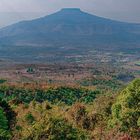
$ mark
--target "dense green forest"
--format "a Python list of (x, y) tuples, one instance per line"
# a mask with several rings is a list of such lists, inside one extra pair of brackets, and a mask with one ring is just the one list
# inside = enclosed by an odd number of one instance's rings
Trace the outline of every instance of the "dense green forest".
[(116, 93), (111, 93), (111, 91), (104, 93), (98, 90), (89, 90), (81, 88), (69, 87), (58, 87), (45, 89), (20, 87), (12, 86), (4, 84), (0, 85), (0, 140), (95, 140), (108, 140), (133, 139), (140, 140), (140, 78), (133, 81), (121, 91), (116, 91)]

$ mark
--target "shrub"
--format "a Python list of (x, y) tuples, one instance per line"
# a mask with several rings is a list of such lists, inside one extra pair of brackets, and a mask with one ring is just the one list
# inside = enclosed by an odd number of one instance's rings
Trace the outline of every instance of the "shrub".
[(116, 126), (119, 127), (120, 131), (126, 132), (127, 133), (134, 137), (140, 137), (140, 131), (139, 133), (140, 127), (139, 128), (140, 111), (140, 79), (136, 79), (127, 87), (121, 93), (117, 98), (115, 103), (113, 104), (112, 109), (112, 118), (109, 122), (109, 126), (114, 127)]
[(35, 120), (34, 116), (29, 112), (30, 113), (26, 114), (25, 119), (29, 124), (32, 124)]
[(43, 120), (34, 124), (34, 126), (30, 129), (30, 133), (28, 133), (24, 136), (22, 138), (26, 139), (41, 140), (45, 139), (50, 140), (88, 140), (88, 137), (85, 132), (82, 131), (76, 128), (75, 128), (65, 120), (61, 118), (55, 117), (51, 118), (46, 119), (48, 118), (46, 118), (43, 122)]
[(8, 127), (8, 121), (4, 112), (2, 108), (0, 108), (0, 139), (5, 140), (10, 138), (11, 137)]

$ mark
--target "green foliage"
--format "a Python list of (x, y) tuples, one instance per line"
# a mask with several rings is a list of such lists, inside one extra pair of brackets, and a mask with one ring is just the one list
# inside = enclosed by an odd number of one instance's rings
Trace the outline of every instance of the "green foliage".
[(2, 84), (6, 82), (6, 80), (4, 79), (0, 79), (0, 84)]
[(30, 66), (27, 70), (28, 73), (33, 73), (34, 71), (35, 70), (31, 67)]
[(111, 109), (113, 102), (114, 104), (115, 95), (113, 94), (109, 94), (105, 93), (107, 94), (101, 95), (96, 99), (95, 100), (93, 103), (92, 108), (92, 112), (94, 113), (91, 113), (92, 120), (94, 120), (93, 122), (94, 126), (99, 127), (100, 127), (105, 130), (106, 130), (108, 123), (109, 118), (110, 120), (111, 114)]
[(34, 100), (41, 103), (42, 102), (48, 100), (50, 102), (54, 104), (59, 102), (63, 102), (68, 105), (70, 105), (74, 103), (79, 100), (82, 102), (89, 103), (93, 101), (96, 97), (97, 94), (101, 94), (100, 93), (99, 91), (94, 91), (84, 90), (79, 88), (75, 88), (63, 87), (57, 88), (55, 89), (51, 88), (47, 90), (43, 90), (39, 89), (31, 90), (22, 88), (18, 88), (2, 86), (0, 88), (0, 97), (5, 98), (7, 100), (11, 100), (16, 98), (16, 99), (25, 103), (29, 103)]
[(117, 90), (122, 86), (120, 82), (116, 80), (110, 80), (98, 79), (95, 79), (91, 80), (84, 80), (81, 84), (84, 86), (88, 86), (92, 85), (93, 86), (98, 86), (96, 87), (100, 90), (107, 89), (113, 90)]
[[(38, 89), (30, 89), (4, 86), (0, 86), (0, 95), (4, 100), (0, 100), (0, 139), (5, 140), (10, 139), (12, 133), (15, 140), (21, 139), (28, 140), (45, 140), (43, 139), (52, 140), (78, 140), (101, 139), (112, 139), (122, 132), (130, 138), (130, 136), (137, 139), (140, 137), (139, 133), (140, 123), (140, 79), (136, 79), (129, 85), (119, 94), (114, 94), (107, 93), (101, 95), (99, 91), (92, 91), (79, 88), (62, 87), (56, 88), (50, 88), (46, 90)], [(17, 117), (11, 108), (10, 105), (16, 105), (15, 109), (17, 113)], [(16, 124), (15, 121), (15, 116), (16, 118)], [(14, 128), (10, 126), (15, 126)]]
[(22, 127), (18, 125), (14, 128), (18, 131), (22, 130)]
[(47, 118), (43, 121), (37, 122), (33, 125), (34, 126), (30, 128), (30, 132), (32, 133), (27, 133), (27, 135), (23, 136), (25, 140), (26, 139), (43, 140), (43, 139), (52, 140), (57, 140), (55, 139), (60, 140), (87, 140), (88, 138), (88, 136), (82, 131), (76, 128), (75, 128), (65, 120), (61, 118), (57, 117), (50, 117), (52, 118)]
[(50, 101), (54, 103), (55, 103), (56, 100), (59, 101), (63, 102), (69, 105), (73, 104), (74, 103), (79, 100), (83, 102), (84, 102), (88, 103), (93, 101), (95, 98), (98, 93), (99, 95), (99, 92), (97, 91), (90, 91), (81, 89), (71, 88), (64, 87), (60, 87), (60, 88), (53, 90), (51, 89), (46, 92), (46, 98)]
[(83, 140), (87, 139), (87, 137), (81, 130), (81, 132), (77, 129), (72, 127), (72, 125), (68, 124), (65, 120), (57, 118), (52, 118), (49, 120), (50, 124), (50, 132), (49, 139), (53, 140), (57, 140), (55, 139), (60, 140)]
[(9, 139), (11, 135), (10, 134), (9, 130), (7, 129), (9, 129), (8, 125), (8, 121), (4, 112), (2, 108), (0, 108), (0, 139), (5, 140)]
[(114, 127), (116, 126), (120, 128), (120, 130), (125, 132), (131, 135), (136, 137), (140, 137), (139, 128), (140, 110), (140, 79), (136, 79), (127, 87), (121, 93), (117, 98), (115, 103), (113, 104), (112, 109), (112, 118), (109, 122), (110, 126)]
[(0, 106), (3, 110), (5, 113), (6, 117), (8, 121), (8, 125), (9, 129), (11, 124), (12, 125), (14, 123), (16, 114), (15, 113), (11, 108), (8, 103), (4, 100), (3, 101), (0, 97)]
[(11, 138), (11, 134), (10, 129), (12, 124), (14, 123), (15, 119), (15, 114), (10, 107), (7, 102), (3, 100), (0, 98), (0, 139), (5, 140), (9, 140)]
[(27, 115), (26, 113), (25, 119), (28, 123), (29, 124), (33, 124), (33, 123), (35, 120), (34, 116), (30, 113), (28, 113)]

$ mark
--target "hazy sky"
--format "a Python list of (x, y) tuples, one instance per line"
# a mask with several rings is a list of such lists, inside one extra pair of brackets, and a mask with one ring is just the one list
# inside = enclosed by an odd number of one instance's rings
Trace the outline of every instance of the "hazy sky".
[(0, 27), (8, 25), (16, 22), (21, 20), (37, 18), (38, 17), (47, 15), (59, 10), (62, 8), (71, 7), (77, 8), (81, 8), (81, 10), (86, 11), (90, 13), (109, 18), (123, 21), (140, 23), (140, 0), (0, 0)]

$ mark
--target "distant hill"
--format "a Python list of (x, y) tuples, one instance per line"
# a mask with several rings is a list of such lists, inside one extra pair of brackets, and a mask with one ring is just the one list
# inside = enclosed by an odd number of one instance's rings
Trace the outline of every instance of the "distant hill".
[[(112, 50), (119, 49), (123, 49), (127, 47), (131, 47), (135, 48), (139, 47), (140, 41), (140, 24), (136, 24), (121, 22), (100, 17), (86, 13), (76, 8), (67, 8), (59, 11), (51, 15), (29, 21), (23, 21), (4, 28), (0, 29), (0, 44), (3, 45), (21, 46), (28, 46), (33, 47), (38, 46), (42, 46), (46, 48), (55, 48), (56, 52), (57, 50), (56, 48), (64, 47), (65, 48), (73, 47), (71, 48), (89, 48), (108, 49)], [(31, 49), (30, 52), (35, 51)], [(15, 51), (18, 49), (14, 49)]]

